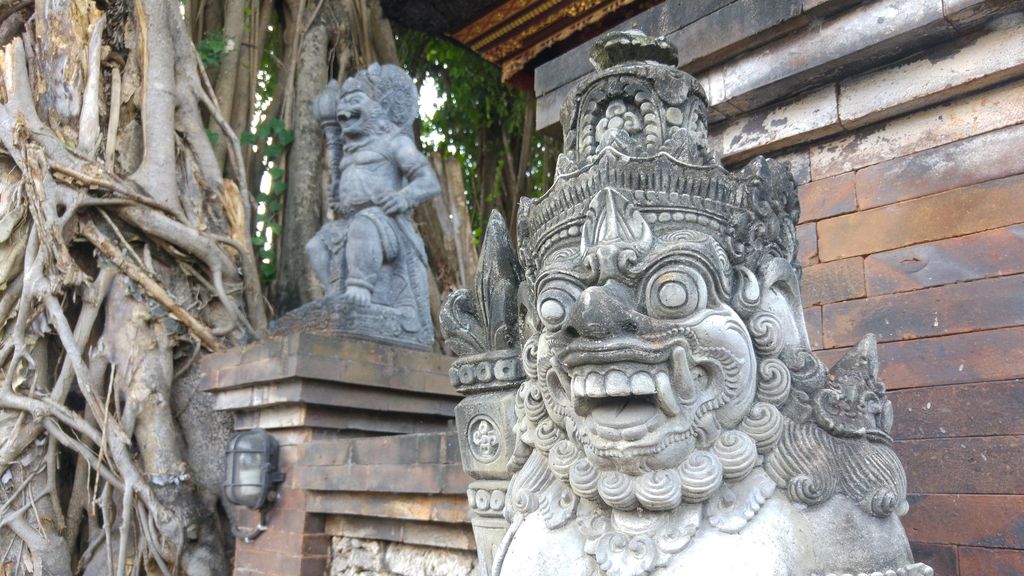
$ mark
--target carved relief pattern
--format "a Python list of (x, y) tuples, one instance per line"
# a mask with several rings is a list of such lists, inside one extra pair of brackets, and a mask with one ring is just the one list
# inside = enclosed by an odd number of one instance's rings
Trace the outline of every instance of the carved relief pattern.
[[(598, 69), (571, 92), (562, 111), (565, 151), (560, 155), (555, 183), (541, 198), (523, 200), (518, 218), (519, 257), (504, 240), (484, 245), (483, 275), (499, 268), (516, 272), (516, 314), (501, 316), (521, 348), (521, 382), (515, 390), (514, 447), (504, 514), (514, 528), (537, 521), (560, 542), (579, 542), (579, 549), (558, 552), (586, 558), (595, 573), (610, 576), (689, 573), (690, 543), (697, 538), (735, 537), (741, 543), (754, 525), (786, 524), (807, 511), (795, 542), (776, 541), (762, 532), (750, 539), (780, 563), (748, 574), (772, 574), (781, 565), (792, 574), (834, 574), (811, 557), (859, 568), (864, 559), (843, 560), (853, 541), (837, 546), (827, 536), (841, 517), (863, 532), (881, 530), (896, 551), (879, 552), (880, 574), (927, 575), (932, 570), (906, 555), (906, 538), (898, 524), (874, 521), (906, 512), (906, 475), (891, 446), (892, 408), (879, 377), (874, 338), (869, 336), (828, 371), (809, 351), (800, 304), (795, 228), (799, 210), (795, 186), (785, 166), (759, 157), (735, 174), (725, 170), (707, 150), (706, 97), (695, 79), (675, 69), (674, 46), (634, 33), (612, 33), (597, 43), (592, 59)], [(475, 305), (467, 292), (447, 302), (448, 331), (474, 353), (454, 363), (452, 381), (467, 387), (494, 377), (479, 366), (488, 342), (485, 332), (463, 318), (485, 318), (491, 292), (498, 310), (511, 312), (510, 291), (477, 289)], [(548, 539), (531, 539), (512, 528), (493, 565), (506, 573), (554, 574), (524, 542), (544, 547)], [(854, 514), (834, 511), (849, 503)]]
[(469, 432), (468, 443), (474, 456), (481, 462), (491, 462), (497, 457), (500, 438), (498, 429), (493, 420), (486, 416), (479, 416), (469, 423)]

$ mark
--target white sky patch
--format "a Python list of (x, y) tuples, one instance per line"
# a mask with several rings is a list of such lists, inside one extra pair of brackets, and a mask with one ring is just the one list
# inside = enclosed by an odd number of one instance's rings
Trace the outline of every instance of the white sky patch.
[[(447, 97), (439, 94), (437, 83), (433, 77), (426, 77), (420, 89), (419, 100), (419, 114), (421, 119), (427, 119), (432, 118), (437, 111), (445, 102)], [(437, 148), (444, 140), (443, 135), (435, 131), (423, 135), (421, 137), (425, 144), (433, 148)]]

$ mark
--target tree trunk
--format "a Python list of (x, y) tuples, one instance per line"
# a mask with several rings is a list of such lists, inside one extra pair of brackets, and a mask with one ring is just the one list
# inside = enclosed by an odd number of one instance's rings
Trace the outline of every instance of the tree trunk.
[(300, 50), (295, 87), (294, 140), (288, 154), (288, 183), (279, 255), (277, 313), (284, 313), (318, 297), (311, 271), (305, 257), (304, 246), (322, 225), (322, 206), (321, 175), (323, 170), (324, 138), (320, 127), (312, 113), (312, 101), (326, 85), (329, 79), (327, 58), (328, 36), (325, 25), (316, 24), (305, 35)]
[[(176, 3), (163, 0), (108, 0), (105, 14), (82, 0), (37, 0), (33, 28), (3, 47), (0, 129), (0, 378), (0, 574), (15, 576), (26, 574), (129, 574), (134, 564), (149, 574), (219, 575), (229, 573), (228, 549), (217, 510), (220, 465), (229, 423), (200, 398), (195, 403), (196, 361), (201, 352), (238, 344), (264, 333), (266, 318), (248, 231), (253, 213), (238, 141), (206, 78)], [(204, 113), (222, 133), (220, 144), (238, 179), (225, 179), (205, 129)], [(191, 30), (200, 30), (207, 15), (189, 10)], [(62, 451), (77, 464), (58, 471)], [(86, 509), (100, 520), (82, 522)]]

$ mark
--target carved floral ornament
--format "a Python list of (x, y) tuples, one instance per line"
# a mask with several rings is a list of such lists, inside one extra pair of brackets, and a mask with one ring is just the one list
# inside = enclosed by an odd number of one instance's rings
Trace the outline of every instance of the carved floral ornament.
[(795, 231), (799, 210), (794, 182), (785, 166), (759, 157), (735, 174), (724, 169), (707, 148), (707, 99), (696, 80), (675, 68), (675, 50), (663, 40), (632, 33), (612, 33), (597, 43), (593, 59), (598, 69), (573, 89), (562, 110), (565, 151), (560, 155), (555, 183), (542, 197), (520, 204), (517, 254), (500, 220), (488, 228), (476, 290), (457, 293), (446, 303), (442, 325), (449, 338), (474, 341), (459, 363), (519, 349), (524, 380), (515, 389), (515, 447), (506, 467), (513, 473), (504, 502), (510, 526), (488, 574), (550, 574), (628, 576), (711, 573), (746, 575), (877, 574), (930, 575), (930, 567), (914, 563), (898, 516), (907, 510), (905, 473), (891, 446), (892, 409), (879, 378), (874, 337), (868, 336), (829, 371), (810, 351), (800, 301)]

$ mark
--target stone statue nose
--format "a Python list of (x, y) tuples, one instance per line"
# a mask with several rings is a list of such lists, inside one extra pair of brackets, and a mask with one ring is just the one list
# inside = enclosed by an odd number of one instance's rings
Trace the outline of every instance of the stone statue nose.
[(635, 334), (638, 328), (632, 314), (632, 306), (629, 302), (625, 287), (609, 283), (602, 286), (593, 286), (584, 290), (573, 307), (564, 329), (571, 334), (590, 339), (602, 339), (629, 334)]

